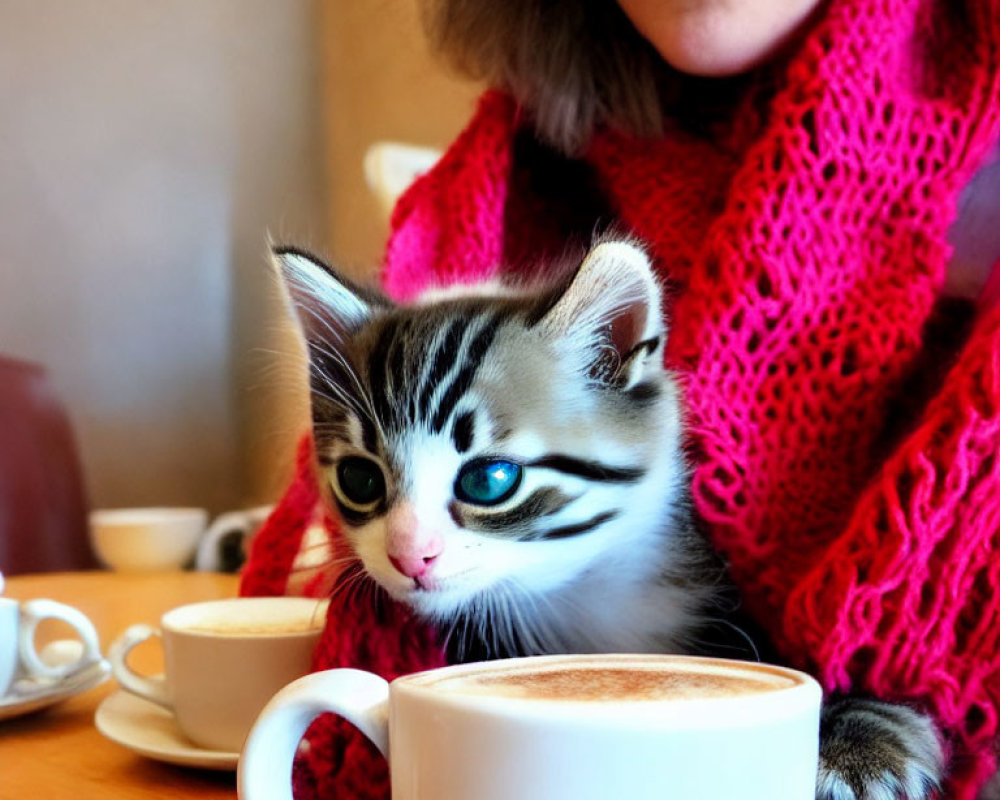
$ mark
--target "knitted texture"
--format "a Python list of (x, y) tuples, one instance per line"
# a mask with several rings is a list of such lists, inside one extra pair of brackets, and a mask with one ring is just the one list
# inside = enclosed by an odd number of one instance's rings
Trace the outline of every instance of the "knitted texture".
[[(1000, 0), (968, 2), (964, 25), (933, 0), (835, 0), (784, 65), (765, 112), (749, 100), (729, 132), (706, 139), (677, 132), (654, 142), (608, 132), (597, 135), (585, 157), (615, 218), (648, 243), (670, 291), (668, 363), (686, 375), (695, 504), (716, 546), (726, 554), (748, 609), (770, 633), (787, 662), (814, 673), (828, 690), (854, 690), (917, 704), (933, 713), (948, 738), (951, 761), (946, 797), (970, 800), (995, 768), (1000, 682), (1000, 400), (1000, 306), (986, 306), (948, 364), (932, 364), (932, 337), (959, 194), (1000, 137)], [(383, 277), (390, 294), (407, 299), (426, 286), (487, 276), (504, 264), (530, 270), (531, 256), (548, 252), (554, 235), (545, 214), (522, 212), (540, 204), (516, 178), (520, 114), (510, 98), (491, 92), (483, 97), (474, 120), (433, 171), (417, 182), (395, 210)], [(380, 669), (404, 671), (440, 662), (433, 635), (388, 603), (363, 603), (356, 597), (335, 603), (317, 665), (376, 663)], [(341, 781), (373, 769), (371, 759), (345, 762), (333, 748), (310, 768)], [(247, 568), (246, 582), (271, 569), (262, 542)], [(379, 797), (376, 781), (371, 794), (337, 793), (331, 784), (307, 797)], [(258, 537), (295, 540), (297, 530), (273, 526)]]
[(313, 518), (320, 496), (314, 470), (314, 454), (311, 439), (305, 438), (299, 443), (293, 480), (276, 506), (251, 541), (246, 565), (241, 574), (240, 591), (241, 596), (273, 596), (285, 594), (288, 581), (304, 533)]

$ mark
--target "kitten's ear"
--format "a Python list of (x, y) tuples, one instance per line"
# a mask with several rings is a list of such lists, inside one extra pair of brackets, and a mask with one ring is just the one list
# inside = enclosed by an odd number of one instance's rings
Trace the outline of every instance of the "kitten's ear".
[(590, 376), (603, 383), (627, 390), (640, 381), (649, 370), (661, 368), (662, 342), (666, 332), (662, 317), (660, 288), (647, 255), (640, 247), (630, 241), (604, 241), (595, 246), (586, 257), (571, 281), (541, 320), (543, 328), (574, 346), (590, 351)]
[(333, 268), (314, 256), (296, 248), (276, 247), (272, 249), (274, 266), (288, 302), (299, 320), (307, 340), (342, 341), (362, 326), (379, 309), (386, 306), (387, 301), (374, 291), (358, 286), (337, 273)]

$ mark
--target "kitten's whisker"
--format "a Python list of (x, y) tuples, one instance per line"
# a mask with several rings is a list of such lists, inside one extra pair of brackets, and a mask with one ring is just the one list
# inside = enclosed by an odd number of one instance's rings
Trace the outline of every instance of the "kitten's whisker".
[(500, 645), (498, 637), (498, 628), (496, 622), (497, 611), (496, 610), (494, 597), (490, 592), (483, 595), (486, 611), (483, 615), (483, 626), (484, 632), (488, 628), (494, 657), (500, 652)]
[[(331, 558), (324, 562), (323, 566), (329, 570), (357, 564), (357, 559), (352, 556), (346, 555), (344, 556), (331, 556)], [(338, 577), (344, 576), (344, 579), (356, 579), (361, 576), (355, 573), (361, 570), (356, 571), (348, 569), (343, 569), (338, 573)], [(322, 544), (316, 544), (303, 548), (302, 552), (309, 552), (310, 550), (326, 546)]]
[(553, 652), (565, 652), (569, 647), (564, 635), (551, 625), (550, 621), (568, 618), (580, 619), (586, 617), (586, 610), (581, 600), (563, 593), (553, 596), (525, 592), (534, 603), (543, 603), (549, 613), (538, 617), (543, 617), (546, 646)]
[[(464, 617), (460, 617), (454, 621), (451, 627), (446, 641), (450, 641), (452, 636), (458, 636), (456, 648), (456, 654), (459, 661), (465, 660), (467, 649), (467, 637), (468, 623)], [(461, 630), (458, 629), (461, 624)]]
[(336, 391), (352, 409), (360, 412), (361, 408), (355, 403), (359, 399), (363, 401), (374, 419), (373, 409), (368, 393), (355, 368), (338, 350), (331, 349), (321, 342), (313, 341), (309, 345), (321, 355), (341, 368), (342, 373), (351, 381), (356, 394), (352, 394), (347, 391), (347, 387), (342, 387), (335, 377), (324, 371), (317, 363), (316, 359), (310, 359), (312, 369), (319, 375), (325, 379), (326, 384)]
[(344, 558), (343, 561), (348, 563), (353, 562), (354, 566), (343, 571), (332, 588), (330, 594), (331, 599), (343, 594), (347, 600), (354, 599), (360, 599), (356, 593), (363, 590), (365, 584), (371, 582), (371, 578), (361, 564), (356, 558)]
[[(705, 623), (713, 623), (730, 629), (738, 634), (747, 643), (755, 661), (760, 662), (761, 658), (757, 645), (750, 635), (732, 621), (723, 617), (705, 617), (701, 620)], [(699, 644), (704, 645), (710, 645), (712, 650), (727, 649), (726, 646), (702, 637), (693, 632), (686, 640), (689, 645)], [(741, 649), (733, 646), (729, 649), (737, 649), (739, 659), (748, 660)]]
[(496, 594), (498, 606), (502, 604), (503, 608), (502, 620), (498, 620), (501, 636), (506, 652), (514, 653), (519, 651), (515, 622), (519, 621), (520, 615), (512, 596), (510, 587), (505, 583), (501, 583)]
[(557, 652), (562, 649), (544, 614), (540, 612), (538, 601), (543, 601), (551, 608), (551, 602), (546, 598), (539, 597), (516, 579), (512, 579), (508, 584), (510, 590), (530, 605), (532, 613), (529, 615), (519, 602), (515, 607), (519, 620), (519, 631), (523, 631), (522, 636), (526, 637), (525, 646), (530, 646), (535, 653)]
[[(510, 583), (508, 589), (511, 593), (513, 600), (513, 608), (518, 622), (516, 631), (522, 638), (524, 647), (534, 654), (549, 652), (548, 641), (552, 639), (551, 632), (546, 631), (548, 626), (531, 593), (516, 581)], [(522, 601), (526, 601), (531, 608), (530, 614)]]

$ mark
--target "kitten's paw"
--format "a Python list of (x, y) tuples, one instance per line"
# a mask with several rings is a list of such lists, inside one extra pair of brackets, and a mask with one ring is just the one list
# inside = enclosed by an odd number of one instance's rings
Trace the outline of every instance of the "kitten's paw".
[(939, 787), (944, 764), (942, 748), (934, 725), (929, 718), (907, 707), (873, 700), (846, 698), (824, 706), (821, 719), (819, 772), (817, 784), (817, 800), (924, 800), (933, 796)]

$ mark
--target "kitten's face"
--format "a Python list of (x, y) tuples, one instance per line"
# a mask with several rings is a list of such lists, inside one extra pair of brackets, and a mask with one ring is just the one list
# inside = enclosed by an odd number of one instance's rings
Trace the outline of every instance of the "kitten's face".
[(661, 327), (658, 291), (642, 252), (624, 243), (600, 244), (566, 286), (532, 295), (480, 289), (401, 308), (351, 287), (297, 253), (278, 254), (294, 302), (299, 306), (309, 344), (316, 450), (350, 543), (369, 574), (394, 597), (429, 617), (448, 621), (489, 595), (496, 601), (511, 593), (542, 597), (591, 569), (614, 569), (623, 548), (634, 548), (659, 511), (671, 469), (680, 473), (675, 448), (663, 448), (663, 440), (677, 441), (676, 388), (661, 366)]

